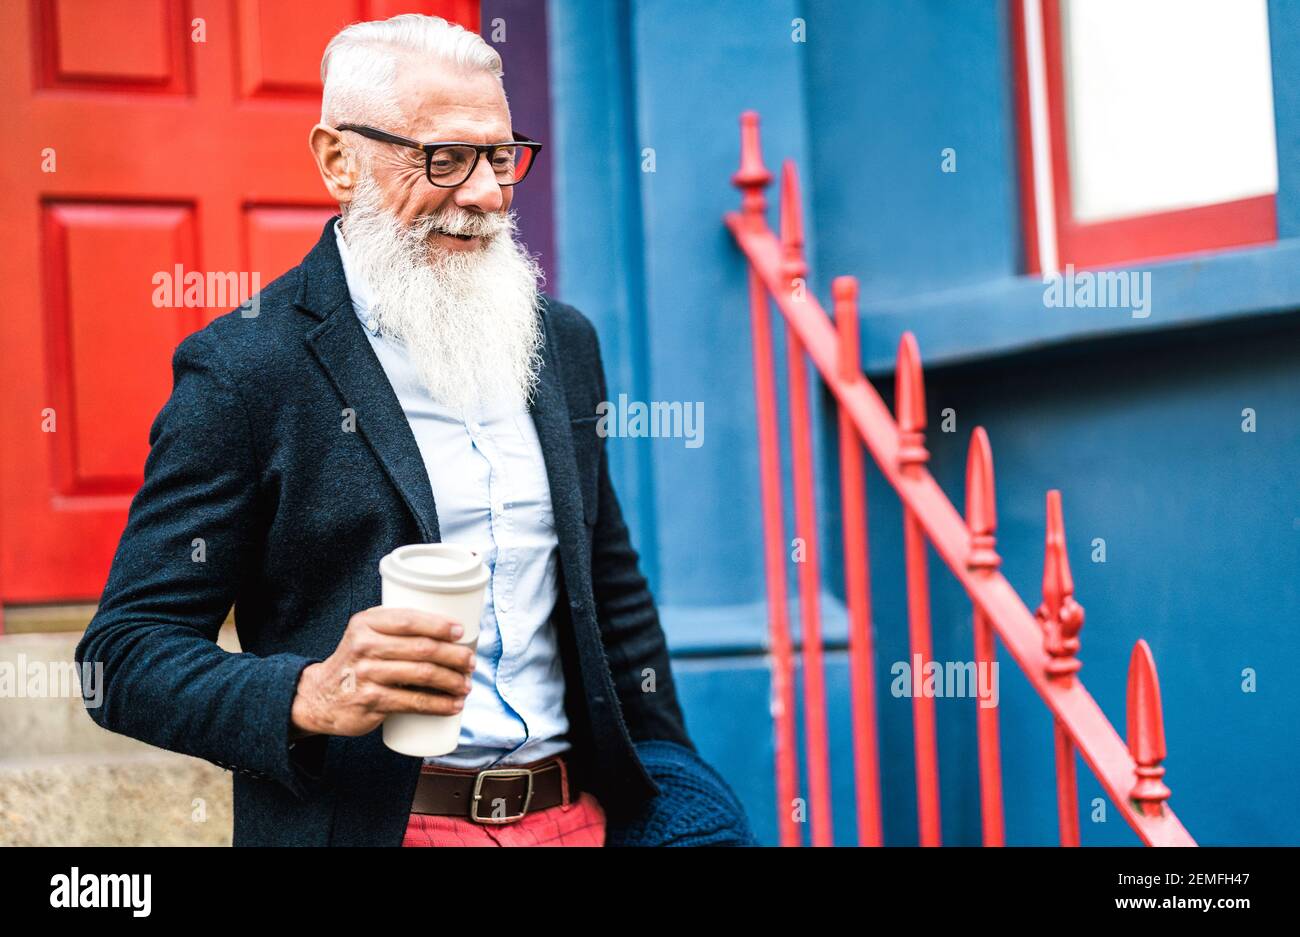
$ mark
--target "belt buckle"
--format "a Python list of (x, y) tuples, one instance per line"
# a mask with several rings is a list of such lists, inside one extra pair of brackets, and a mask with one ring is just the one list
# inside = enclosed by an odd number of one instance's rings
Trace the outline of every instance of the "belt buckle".
[[(532, 768), (499, 768), (482, 770), (476, 777), (469, 817), (472, 821), (487, 825), (501, 825), (518, 821), (525, 816), (530, 805), (534, 789)], [(529, 779), (521, 813), (501, 818), (480, 816), (478, 806), (482, 798), (482, 786), (486, 778), (491, 777), (522, 777)]]

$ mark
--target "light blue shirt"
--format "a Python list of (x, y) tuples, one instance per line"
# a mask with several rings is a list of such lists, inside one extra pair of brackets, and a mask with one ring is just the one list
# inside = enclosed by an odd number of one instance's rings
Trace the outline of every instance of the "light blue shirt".
[(354, 309), (409, 421), (431, 483), (442, 541), (468, 546), (481, 555), (491, 571), (477, 649), (477, 665), (463, 712), (458, 748), (450, 755), (424, 758), (425, 763), (471, 768), (533, 762), (568, 749), (569, 726), (564, 706), (565, 684), (555, 630), (548, 621), (557, 598), (558, 544), (545, 465), (533, 420), (525, 406), (494, 412), (459, 412), (435, 403), (421, 384), (402, 343), (378, 333), (373, 292), (354, 264), (336, 224), (335, 234)]

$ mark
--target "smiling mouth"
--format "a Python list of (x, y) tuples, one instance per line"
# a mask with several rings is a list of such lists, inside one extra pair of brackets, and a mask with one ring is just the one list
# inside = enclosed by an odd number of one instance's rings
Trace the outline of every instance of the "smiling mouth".
[(462, 241), (469, 241), (475, 239), (474, 235), (452, 233), (439, 229), (434, 229), (434, 232), (443, 236), (456, 238)]

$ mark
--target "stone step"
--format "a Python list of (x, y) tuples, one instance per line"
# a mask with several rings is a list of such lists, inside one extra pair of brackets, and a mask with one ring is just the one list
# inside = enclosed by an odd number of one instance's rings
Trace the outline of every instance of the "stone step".
[(230, 845), (232, 821), (232, 779), (228, 772), (201, 760), (142, 746), (143, 753), (45, 756), (30, 760), (0, 759), (0, 846), (31, 845)]
[[(75, 648), (94, 610), (94, 606), (37, 606), (4, 609), (4, 633), (0, 635), (0, 677), (8, 667), (9, 686), (0, 681), (0, 845), (231, 845), (232, 779), (230, 773), (206, 761), (169, 752), (100, 728), (91, 718), (83, 702), (74, 657)], [(240, 651), (232, 620), (228, 618), (217, 643), (230, 652)]]

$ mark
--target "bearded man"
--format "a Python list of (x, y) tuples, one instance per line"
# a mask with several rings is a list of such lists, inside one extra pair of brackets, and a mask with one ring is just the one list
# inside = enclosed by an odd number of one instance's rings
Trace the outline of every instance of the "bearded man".
[[(88, 710), (101, 726), (233, 770), (235, 845), (475, 845), (753, 842), (742, 809), (725, 781), (700, 758), (687, 734), (656, 609), (610, 482), (604, 439), (596, 435), (597, 403), (608, 398), (596, 333), (581, 313), (538, 292), (539, 269), (517, 240), (510, 209), (513, 187), (524, 182), (542, 145), (513, 132), (497, 53), (478, 36), (438, 18), (408, 15), (347, 27), (328, 44), (322, 64), (323, 110), (309, 142), (324, 185), (341, 210), (303, 262), (263, 290), (255, 317), (233, 312), (186, 339), (174, 354), (174, 391), (151, 430), (151, 453), (97, 613), (77, 649), (77, 661), (103, 664), (103, 705)], [(380, 607), (379, 559), (400, 545), (444, 540), (474, 548), (491, 571), (476, 649), (456, 642), (465, 624), (414, 610)], [(382, 722), (391, 713), (457, 714), (463, 716), (457, 749), (439, 758), (399, 754), (383, 745)], [(233, 604), (242, 653), (225, 652), (215, 640)]]

